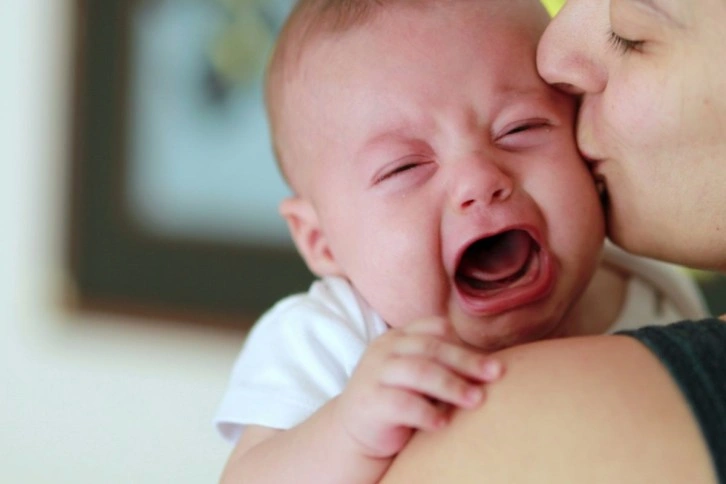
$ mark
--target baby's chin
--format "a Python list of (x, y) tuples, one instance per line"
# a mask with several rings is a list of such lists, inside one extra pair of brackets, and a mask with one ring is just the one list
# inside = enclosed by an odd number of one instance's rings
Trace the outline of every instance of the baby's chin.
[(465, 344), (485, 352), (491, 352), (539, 340), (561, 337), (567, 333), (562, 314), (554, 314), (544, 318), (542, 312), (533, 308), (529, 310), (518, 310), (500, 315), (488, 317), (473, 317), (465, 315), (450, 315), (451, 321), (457, 337)]

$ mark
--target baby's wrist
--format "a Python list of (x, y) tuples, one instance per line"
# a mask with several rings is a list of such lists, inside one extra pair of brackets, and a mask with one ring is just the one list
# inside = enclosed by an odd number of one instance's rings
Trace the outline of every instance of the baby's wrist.
[[(341, 432), (341, 444), (349, 452), (363, 458), (378, 462), (382, 465), (385, 460), (391, 461), (400, 449), (396, 450), (379, 448), (370, 442), (377, 440), (371, 433), (372, 428), (383, 428), (382, 424), (374, 422), (369, 422), (361, 421), (356, 415), (360, 415), (360, 411), (346, 408), (346, 403), (350, 402), (341, 395), (330, 402), (334, 408), (332, 409), (333, 419), (332, 425)], [(390, 462), (384, 464), (387, 466)]]

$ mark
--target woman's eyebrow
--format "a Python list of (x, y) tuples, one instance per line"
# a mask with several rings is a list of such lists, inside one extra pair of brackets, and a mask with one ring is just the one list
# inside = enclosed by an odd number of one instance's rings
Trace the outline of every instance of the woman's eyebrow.
[(676, 19), (669, 10), (665, 8), (660, 1), (656, 0), (631, 0), (637, 5), (654, 13), (662, 18), (672, 25), (680, 28), (684, 28), (684, 24)]

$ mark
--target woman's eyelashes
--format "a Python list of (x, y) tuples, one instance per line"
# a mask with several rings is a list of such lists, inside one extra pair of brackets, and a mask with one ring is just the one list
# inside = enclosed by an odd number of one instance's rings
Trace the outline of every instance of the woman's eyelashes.
[(619, 35), (612, 30), (609, 30), (608, 35), (608, 42), (611, 47), (616, 51), (623, 55), (633, 51), (640, 51), (645, 41), (637, 40), (633, 40), (625, 38)]

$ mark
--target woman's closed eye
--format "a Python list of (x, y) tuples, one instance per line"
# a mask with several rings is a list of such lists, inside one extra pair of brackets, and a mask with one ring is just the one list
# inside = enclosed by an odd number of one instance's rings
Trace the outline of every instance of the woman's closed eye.
[(640, 51), (645, 41), (637, 40), (633, 40), (625, 38), (619, 35), (612, 30), (610, 30), (608, 34), (608, 42), (611, 47), (621, 54), (625, 55), (626, 54), (633, 51)]

